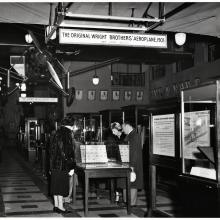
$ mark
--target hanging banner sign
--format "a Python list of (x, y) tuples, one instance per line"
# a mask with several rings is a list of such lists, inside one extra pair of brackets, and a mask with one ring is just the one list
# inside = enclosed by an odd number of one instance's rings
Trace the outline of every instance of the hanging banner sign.
[(19, 102), (41, 102), (54, 103), (58, 102), (58, 98), (44, 97), (19, 97)]
[(167, 48), (167, 35), (151, 34), (134, 34), (106, 32), (90, 31), (71, 29), (61, 29), (63, 28), (59, 29), (59, 43), (62, 44), (77, 44), (98, 45), (118, 46), (137, 47), (141, 47), (162, 48)]

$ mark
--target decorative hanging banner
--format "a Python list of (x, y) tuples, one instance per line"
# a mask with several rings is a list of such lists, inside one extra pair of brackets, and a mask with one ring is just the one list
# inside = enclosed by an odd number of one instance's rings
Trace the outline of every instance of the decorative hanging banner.
[(59, 31), (59, 43), (62, 44), (77, 44), (98, 45), (120, 46), (137, 47), (141, 47), (162, 48), (167, 48), (167, 35), (151, 34), (133, 34), (123, 33), (107, 32), (89, 31), (85, 30), (67, 29), (60, 28)]

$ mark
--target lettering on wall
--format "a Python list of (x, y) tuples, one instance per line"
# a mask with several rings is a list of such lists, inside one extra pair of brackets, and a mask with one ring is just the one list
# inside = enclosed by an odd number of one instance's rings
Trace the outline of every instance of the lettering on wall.
[(167, 98), (180, 96), (180, 92), (181, 90), (189, 88), (193, 86), (198, 86), (200, 83), (200, 78), (195, 78), (193, 81), (187, 80), (179, 82), (177, 82), (173, 84), (164, 86), (165, 87), (160, 87), (151, 89), (150, 96), (151, 94), (151, 98)]

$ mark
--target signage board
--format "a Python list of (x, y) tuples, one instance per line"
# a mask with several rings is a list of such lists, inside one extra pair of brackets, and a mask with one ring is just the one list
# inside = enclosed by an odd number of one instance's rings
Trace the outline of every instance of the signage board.
[(175, 115), (173, 114), (168, 114), (166, 115), (159, 115), (153, 116), (153, 154), (163, 155), (166, 156), (170, 156), (174, 157), (175, 155)]
[(54, 103), (58, 102), (58, 98), (46, 97), (19, 97), (19, 102), (41, 102)]
[(167, 35), (153, 34), (135, 34), (110, 32), (90, 31), (85, 30), (67, 29), (60, 28), (59, 31), (59, 43), (62, 44), (76, 44), (99, 45), (116, 46), (139, 47), (162, 48), (167, 48)]

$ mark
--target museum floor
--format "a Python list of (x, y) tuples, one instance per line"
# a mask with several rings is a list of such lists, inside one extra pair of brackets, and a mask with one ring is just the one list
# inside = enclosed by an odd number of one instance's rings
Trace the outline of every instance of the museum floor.
[[(78, 217), (84, 217), (83, 206), (83, 200), (82, 189), (78, 186), (77, 193), (76, 204), (65, 204), (67, 209), (71, 210), (72, 212), (65, 215), (58, 214), (53, 212), (53, 204), (51, 199), (48, 195), (48, 186), (46, 178), (42, 174), (40, 170), (35, 166), (24, 160), (22, 156), (15, 150), (11, 148), (3, 151), (3, 159), (0, 165), (0, 187), (1, 191), (0, 196), (0, 217)], [(146, 197), (144, 191), (140, 191), (138, 194), (138, 202), (136, 207), (132, 207), (132, 211), (131, 215), (128, 215), (125, 207), (115, 204), (110, 203), (107, 190), (103, 189), (99, 191), (99, 196), (95, 193), (90, 193), (89, 200), (89, 217), (144, 217), (147, 211)], [(157, 205), (158, 209), (166, 211), (172, 217), (178, 216), (178, 205), (173, 202), (171, 198), (168, 197), (166, 193), (159, 191), (157, 198)]]

